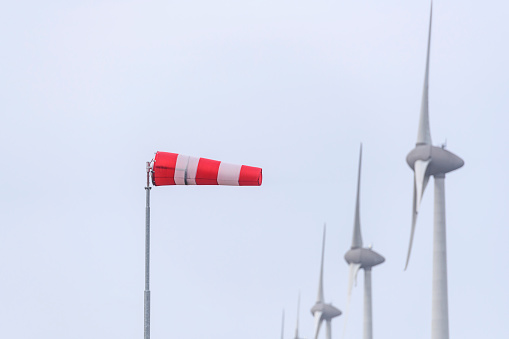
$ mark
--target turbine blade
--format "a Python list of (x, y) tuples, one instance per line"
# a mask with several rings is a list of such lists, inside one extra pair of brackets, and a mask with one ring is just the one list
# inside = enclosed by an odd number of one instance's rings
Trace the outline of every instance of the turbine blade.
[(347, 296), (347, 301), (345, 313), (345, 321), (343, 329), (343, 338), (345, 338), (348, 319), (349, 317), (349, 313), (351, 298), (351, 294), (354, 282), (354, 278), (356, 281), (357, 274), (359, 270), (361, 265), (352, 263), (349, 266), (349, 278)]
[(432, 6), (431, 4), (430, 18), (427, 51), (426, 66), (424, 84), (420, 116), (418, 131), (418, 135), (416, 144), (421, 145), (425, 144), (430, 145), (432, 144), (431, 137), (429, 121), (429, 110), (428, 106), (429, 98), (428, 92), (429, 82), (429, 70), (430, 48), (431, 37), (432, 17)]
[(324, 301), (323, 281), (323, 276), (324, 256), (325, 241), (326, 235), (326, 226), (324, 223), (323, 235), (322, 250), (321, 261), (321, 265), (319, 283), (319, 287), (318, 291), (317, 302), (319, 302), (323, 303)]
[(429, 182), (429, 177), (426, 173), (427, 168), (431, 160), (422, 161), (424, 160), (417, 160), (414, 165), (414, 189), (413, 198), (412, 219), (411, 232), (409, 245), (405, 267), (405, 271), (407, 269), (411, 253), (417, 218), (423, 194), (428, 182)]
[(423, 194), (429, 180), (429, 175), (426, 174), (426, 171), (431, 160), (429, 159), (424, 161), (422, 160), (417, 160), (414, 165), (414, 169), (415, 187), (416, 188), (415, 195), (416, 201), (414, 213), (418, 214)]
[(352, 263), (349, 265), (350, 269), (349, 274), (348, 292), (348, 296), (349, 298), (351, 296), (352, 288), (355, 280), (355, 284), (356, 286), (357, 275), (361, 265), (360, 264), (356, 264)]
[(416, 210), (416, 190), (415, 179), (414, 182), (413, 202), (412, 213), (412, 221), (410, 239), (407, 257), (404, 270), (406, 270), (408, 266), (409, 261), (413, 242), (413, 240), (415, 229), (417, 215)]
[(360, 266), (359, 264), (356, 268), (355, 266), (354, 278), (355, 284), (356, 287), (357, 285), (357, 278)]
[(362, 238), (360, 226), (360, 180), (361, 176), (362, 154), (362, 143), (360, 149), (359, 160), (358, 173), (357, 192), (355, 212), (354, 223), (354, 228), (352, 242), (352, 248), (357, 248), (362, 247)]
[(314, 339), (317, 339), (319, 334), (320, 328), (323, 321), (322, 316), (322, 312), (318, 311), (314, 313), (315, 321), (315, 334)]

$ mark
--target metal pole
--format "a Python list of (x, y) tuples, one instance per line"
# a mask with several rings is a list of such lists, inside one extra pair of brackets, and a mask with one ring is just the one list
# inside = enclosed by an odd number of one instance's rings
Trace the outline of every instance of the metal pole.
[(145, 279), (144, 302), (144, 339), (150, 339), (150, 299), (149, 276), (150, 248), (150, 190), (151, 190), (149, 178), (150, 172), (150, 162), (147, 162), (147, 186), (145, 187), (146, 193), (146, 216), (145, 225), (146, 229), (145, 242)]

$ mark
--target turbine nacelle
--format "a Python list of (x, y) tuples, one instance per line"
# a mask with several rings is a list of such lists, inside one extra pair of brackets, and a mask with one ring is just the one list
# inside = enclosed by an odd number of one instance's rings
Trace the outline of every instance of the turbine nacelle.
[(327, 304), (323, 302), (317, 301), (315, 305), (311, 308), (311, 312), (315, 320), (315, 330), (314, 339), (318, 339), (318, 337), (322, 323), (326, 320), (326, 339), (331, 339), (331, 320), (336, 317), (342, 314), (342, 312), (331, 304)]
[(408, 164), (414, 171), (416, 170), (415, 165), (417, 161), (428, 162), (424, 175), (429, 176), (440, 174), (444, 174), (455, 170), (463, 166), (464, 162), (461, 158), (443, 148), (430, 145), (418, 145), (408, 154), (406, 160)]
[(339, 309), (335, 307), (331, 304), (321, 303), (322, 302), (317, 302), (311, 309), (311, 314), (314, 315), (318, 312), (321, 314), (320, 319), (321, 320), (330, 320), (335, 317), (340, 316), (342, 313)]
[(346, 253), (344, 257), (347, 263), (350, 264), (360, 265), (359, 268), (365, 269), (369, 269), (384, 262), (385, 258), (371, 249), (369, 248), (353, 248)]

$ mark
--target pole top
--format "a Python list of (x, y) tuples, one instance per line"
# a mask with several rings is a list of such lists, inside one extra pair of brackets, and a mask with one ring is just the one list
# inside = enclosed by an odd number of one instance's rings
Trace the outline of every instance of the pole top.
[(147, 181), (146, 189), (151, 189), (150, 184), (150, 173), (152, 169), (152, 163), (154, 162), (153, 158), (151, 161), (146, 162)]

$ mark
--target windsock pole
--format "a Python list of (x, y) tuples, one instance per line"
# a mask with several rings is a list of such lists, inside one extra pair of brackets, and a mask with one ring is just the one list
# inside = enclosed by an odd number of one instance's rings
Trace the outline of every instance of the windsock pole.
[(150, 182), (150, 176), (151, 162), (147, 162), (147, 186), (145, 187), (146, 193), (146, 214), (145, 227), (146, 231), (145, 242), (145, 279), (144, 302), (144, 339), (150, 339), (150, 299), (149, 276), (150, 250), (150, 189), (151, 191)]
[(144, 302), (144, 339), (150, 339), (150, 298), (149, 277), (150, 255), (150, 176), (152, 176), (152, 182), (154, 186), (178, 185), (219, 185), (242, 186), (260, 186), (262, 182), (262, 169), (257, 167), (230, 164), (219, 161), (203, 158), (192, 157), (174, 153), (162, 152), (157, 152), (153, 160), (147, 163), (147, 184), (145, 188), (146, 192), (146, 215), (145, 224), (146, 228), (145, 247), (145, 279)]

